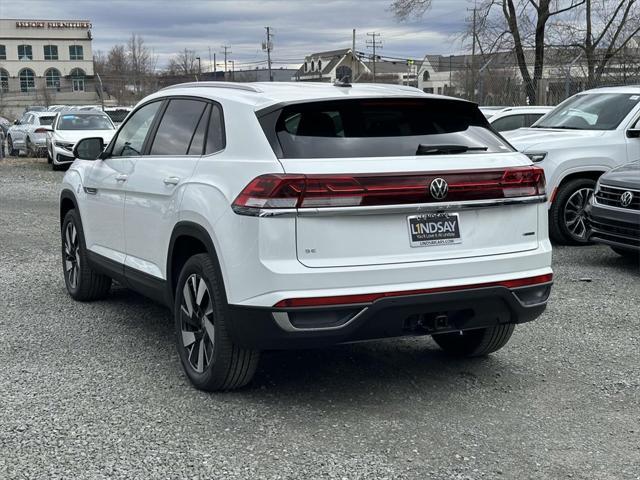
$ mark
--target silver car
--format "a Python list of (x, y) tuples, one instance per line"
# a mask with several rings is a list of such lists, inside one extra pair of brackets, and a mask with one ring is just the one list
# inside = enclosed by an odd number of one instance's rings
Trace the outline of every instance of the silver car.
[(7, 142), (9, 155), (18, 155), (20, 151), (24, 151), (29, 156), (43, 156), (46, 152), (46, 146), (47, 134), (56, 116), (54, 112), (36, 112), (30, 111), (24, 113), (21, 119), (16, 121), (8, 130), (7, 135)]

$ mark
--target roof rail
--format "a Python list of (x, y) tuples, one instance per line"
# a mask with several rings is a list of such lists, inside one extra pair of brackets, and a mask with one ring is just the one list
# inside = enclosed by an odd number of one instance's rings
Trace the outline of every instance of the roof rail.
[(248, 91), (256, 93), (261, 93), (264, 91), (256, 87), (249, 84), (227, 82), (207, 81), (202, 82), (191, 82), (178, 84), (169, 86), (161, 89), (161, 91), (178, 88), (198, 88), (196, 87), (222, 88), (239, 90)]

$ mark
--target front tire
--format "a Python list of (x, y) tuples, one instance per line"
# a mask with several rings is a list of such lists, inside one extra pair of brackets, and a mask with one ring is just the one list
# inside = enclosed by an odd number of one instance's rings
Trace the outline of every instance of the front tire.
[(249, 383), (254, 375), (259, 359), (259, 352), (235, 345), (230, 337), (227, 326), (231, 320), (225, 296), (223, 283), (216, 264), (208, 254), (199, 254), (192, 257), (185, 263), (178, 280), (175, 298), (174, 311), (177, 350), (185, 372), (195, 387), (207, 391), (229, 390), (239, 388)]
[(441, 349), (450, 354), (458, 356), (469, 357), (485, 356), (498, 350), (507, 344), (515, 328), (515, 324), (500, 324), (496, 326), (480, 329), (432, 335), (432, 338)]
[(62, 261), (65, 284), (68, 292), (72, 298), (78, 301), (90, 301), (104, 298), (108, 294), (112, 282), (111, 278), (96, 272), (92, 269), (87, 260), (87, 252), (82, 225), (78, 214), (75, 210), (71, 210), (65, 215), (61, 230), (62, 244)]
[(549, 233), (554, 242), (564, 245), (586, 245), (591, 243), (588, 239), (588, 230), (584, 210), (588, 204), (589, 198), (594, 192), (596, 181), (588, 178), (581, 178), (572, 180), (560, 186), (558, 192), (549, 212)]

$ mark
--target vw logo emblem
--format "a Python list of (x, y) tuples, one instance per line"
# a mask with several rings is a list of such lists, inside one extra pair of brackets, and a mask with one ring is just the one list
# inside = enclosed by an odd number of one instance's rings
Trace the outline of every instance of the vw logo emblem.
[(448, 192), (448, 185), (446, 181), (442, 178), (435, 178), (431, 183), (429, 189), (431, 195), (434, 199), (438, 200), (442, 200), (447, 196)]
[(633, 199), (633, 193), (629, 191), (625, 191), (621, 196), (620, 199), (620, 203), (622, 207), (628, 207), (631, 203)]

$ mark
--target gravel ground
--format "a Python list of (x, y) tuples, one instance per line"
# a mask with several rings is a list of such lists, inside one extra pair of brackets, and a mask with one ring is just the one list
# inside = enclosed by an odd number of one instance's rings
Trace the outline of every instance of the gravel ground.
[(0, 347), (0, 478), (101, 478), (193, 478), (484, 479), (640, 479), (640, 369), (638, 365), (640, 314), (640, 271), (604, 247), (558, 248), (553, 252), (556, 283), (548, 310), (538, 321), (518, 327), (508, 347), (484, 360), (453, 360), (441, 354), (430, 339), (402, 339), (316, 350), (265, 353), (253, 385), (235, 393), (208, 394), (192, 389), (182, 371), (173, 345), (171, 319), (166, 310), (127, 290), (116, 287), (108, 300), (88, 304), (74, 303), (65, 293), (59, 258), (57, 194), (61, 173), (51, 172), (44, 160), (0, 160)]

